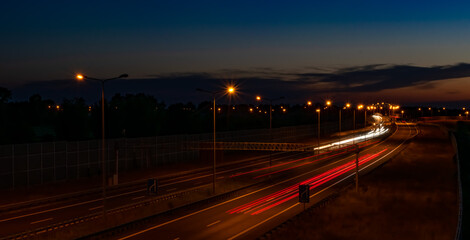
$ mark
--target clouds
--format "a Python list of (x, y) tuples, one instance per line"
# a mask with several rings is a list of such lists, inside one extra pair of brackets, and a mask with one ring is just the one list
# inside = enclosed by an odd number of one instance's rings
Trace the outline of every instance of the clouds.
[[(336, 98), (337, 100), (376, 101), (372, 98), (392, 99), (396, 101), (434, 101), (437, 94), (441, 94), (439, 101), (446, 101), (446, 99), (460, 100), (469, 99), (461, 90), (467, 87), (465, 77), (470, 76), (470, 64), (462, 63), (454, 65), (426, 67), (406, 65), (386, 65), (380, 64), (343, 68), (327, 72), (318, 69), (286, 70), (270, 68), (238, 69), (225, 69), (213, 72), (186, 72), (166, 74), (153, 74), (144, 79), (133, 79), (117, 80), (107, 84), (107, 95), (111, 96), (115, 93), (137, 93), (141, 92), (153, 95), (159, 99), (169, 102), (200, 102), (208, 97), (195, 91), (196, 87), (212, 90), (220, 89), (232, 82), (237, 83), (241, 94), (237, 101), (242, 102), (253, 102), (253, 96), (258, 94), (273, 98), (282, 96), (286, 97), (286, 102), (301, 103), (309, 99), (316, 101), (327, 96)], [(13, 89), (13, 97), (27, 99), (32, 93), (38, 93), (46, 97), (57, 99), (74, 96), (83, 96), (89, 101), (95, 101), (99, 86), (90, 83), (79, 84), (71, 80), (56, 81), (58, 80), (32, 83)], [(414, 99), (410, 97), (411, 92), (417, 93)]]

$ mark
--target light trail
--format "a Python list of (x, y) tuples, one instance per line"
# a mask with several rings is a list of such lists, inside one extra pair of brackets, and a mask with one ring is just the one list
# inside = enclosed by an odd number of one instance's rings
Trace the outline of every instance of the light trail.
[(347, 139), (325, 145), (315, 148), (313, 149), (315, 150), (319, 150), (349, 143), (357, 141), (362, 141), (380, 136), (384, 134), (390, 130), (387, 128), (381, 127), (381, 128), (374, 130), (371, 131), (364, 135)]
[[(325, 152), (311, 156), (306, 157), (274, 165), (252, 170), (246, 172), (242, 172), (234, 174), (231, 175), (230, 178), (236, 177), (244, 175), (261, 171), (273, 168), (275, 168), (283, 166), (297, 162), (309, 159), (332, 153), (336, 151), (342, 150), (346, 150), (345, 151), (341, 153), (345, 153), (351, 149), (355, 147), (351, 145), (343, 147), (342, 147), (333, 151)], [(371, 142), (371, 140), (370, 140), (359, 143), (359, 148), (363, 148), (374, 144), (379, 142), (380, 141)], [(337, 155), (336, 153), (335, 155), (331, 155), (325, 158), (319, 159), (320, 160), (328, 159), (329, 158)], [(267, 175), (272, 174), (278, 172), (278, 171), (270, 173)], [(316, 160), (312, 162), (308, 162), (311, 163), (315, 162), (318, 160)], [(258, 177), (254, 177), (256, 178), (260, 177), (259, 175)]]
[[(255, 215), (261, 213), (274, 207), (290, 200), (294, 198), (298, 195), (298, 186), (301, 184), (310, 184), (310, 189), (312, 190), (338, 177), (339, 177), (355, 168), (355, 160), (349, 162), (329, 170), (312, 178), (308, 179), (279, 191), (256, 200), (251, 202), (227, 211), (227, 213), (231, 214), (236, 213), (251, 213), (251, 215)], [(368, 154), (362, 156), (359, 160), (359, 166), (360, 166), (374, 159), (388, 149), (385, 149), (381, 151), (372, 155)]]
[[(387, 128), (381, 127), (375, 130), (372, 130), (363, 135), (346, 139), (336, 142), (331, 143), (318, 147), (314, 148), (314, 150), (321, 150), (329, 148), (336, 146), (339, 146), (351, 143), (357, 142), (357, 144), (363, 144), (369, 142), (367, 139), (372, 139), (382, 135), (388, 132), (390, 130)], [(294, 160), (292, 161), (279, 164), (262, 168), (235, 174), (233, 174), (229, 177), (231, 178), (248, 174), (260, 171), (278, 167), (293, 163), (300, 161), (305, 160), (323, 155), (330, 153), (334, 151), (329, 151), (312, 156)], [(335, 150), (337, 151), (343, 149), (347, 149), (355, 146), (349, 145)], [(361, 148), (366, 146), (358, 146)]]

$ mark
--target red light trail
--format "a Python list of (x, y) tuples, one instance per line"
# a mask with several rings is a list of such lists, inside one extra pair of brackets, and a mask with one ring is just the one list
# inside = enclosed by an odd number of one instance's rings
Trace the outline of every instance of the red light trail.
[[(255, 215), (261, 213), (296, 197), (298, 193), (297, 192), (298, 186), (301, 184), (310, 184), (310, 188), (311, 190), (348, 172), (355, 168), (355, 160), (354, 160), (347, 163), (334, 168), (327, 171), (314, 177), (301, 182), (269, 195), (266, 196), (246, 204), (230, 210), (226, 212), (231, 214), (236, 213), (251, 213), (251, 215)], [(381, 151), (372, 155), (368, 154), (363, 155), (359, 159), (359, 166), (360, 166), (376, 158), (387, 149)]]

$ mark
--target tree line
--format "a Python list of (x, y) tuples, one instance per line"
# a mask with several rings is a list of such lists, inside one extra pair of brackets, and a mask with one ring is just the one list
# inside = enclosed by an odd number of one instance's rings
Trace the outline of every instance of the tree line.
[[(64, 99), (60, 102), (56, 102), (50, 99), (44, 99), (38, 94), (33, 95), (26, 101), (11, 101), (11, 91), (0, 87), (0, 144), (22, 143), (52, 141), (71, 141), (96, 139), (101, 137), (101, 101), (90, 105), (82, 98)], [(168, 105), (153, 96), (141, 93), (139, 94), (114, 95), (109, 101), (105, 101), (105, 129), (107, 138), (136, 137), (144, 137), (160, 135), (209, 133), (213, 130), (213, 117), (212, 102), (202, 102), (197, 105), (193, 103), (177, 103)], [(216, 106), (216, 118), (217, 131), (223, 131), (264, 128), (269, 128), (269, 105), (264, 104), (245, 104), (231, 105), (224, 104)], [(296, 105), (292, 106), (281, 104), (273, 106), (272, 127), (312, 124), (316, 118), (313, 114), (314, 109), (305, 109), (305, 105)]]

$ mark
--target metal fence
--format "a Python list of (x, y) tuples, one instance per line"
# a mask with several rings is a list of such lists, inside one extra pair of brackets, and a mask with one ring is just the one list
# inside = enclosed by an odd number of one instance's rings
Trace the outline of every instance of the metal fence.
[[(7, 145), (0, 145), (0, 188), (14, 188), (18, 186), (36, 185), (50, 182), (90, 177), (101, 173), (100, 155), (101, 151), (101, 140), (91, 140), (90, 141), (54, 142)], [(152, 168), (161, 165), (185, 162), (194, 162), (200, 160), (200, 151), (192, 147), (188, 147), (188, 144), (196, 144), (201, 141), (211, 141), (212, 134), (178, 135), (136, 138), (107, 139), (106, 153), (108, 172), (123, 171)], [(316, 125), (302, 125), (304, 126), (285, 127), (272, 129), (271, 133), (266, 129), (234, 131), (217, 133), (217, 140), (229, 142), (263, 142), (270, 141), (271, 137), (273, 142), (294, 142), (316, 136)], [(322, 125), (322, 135), (337, 131), (338, 127), (336, 123), (327, 123)]]

